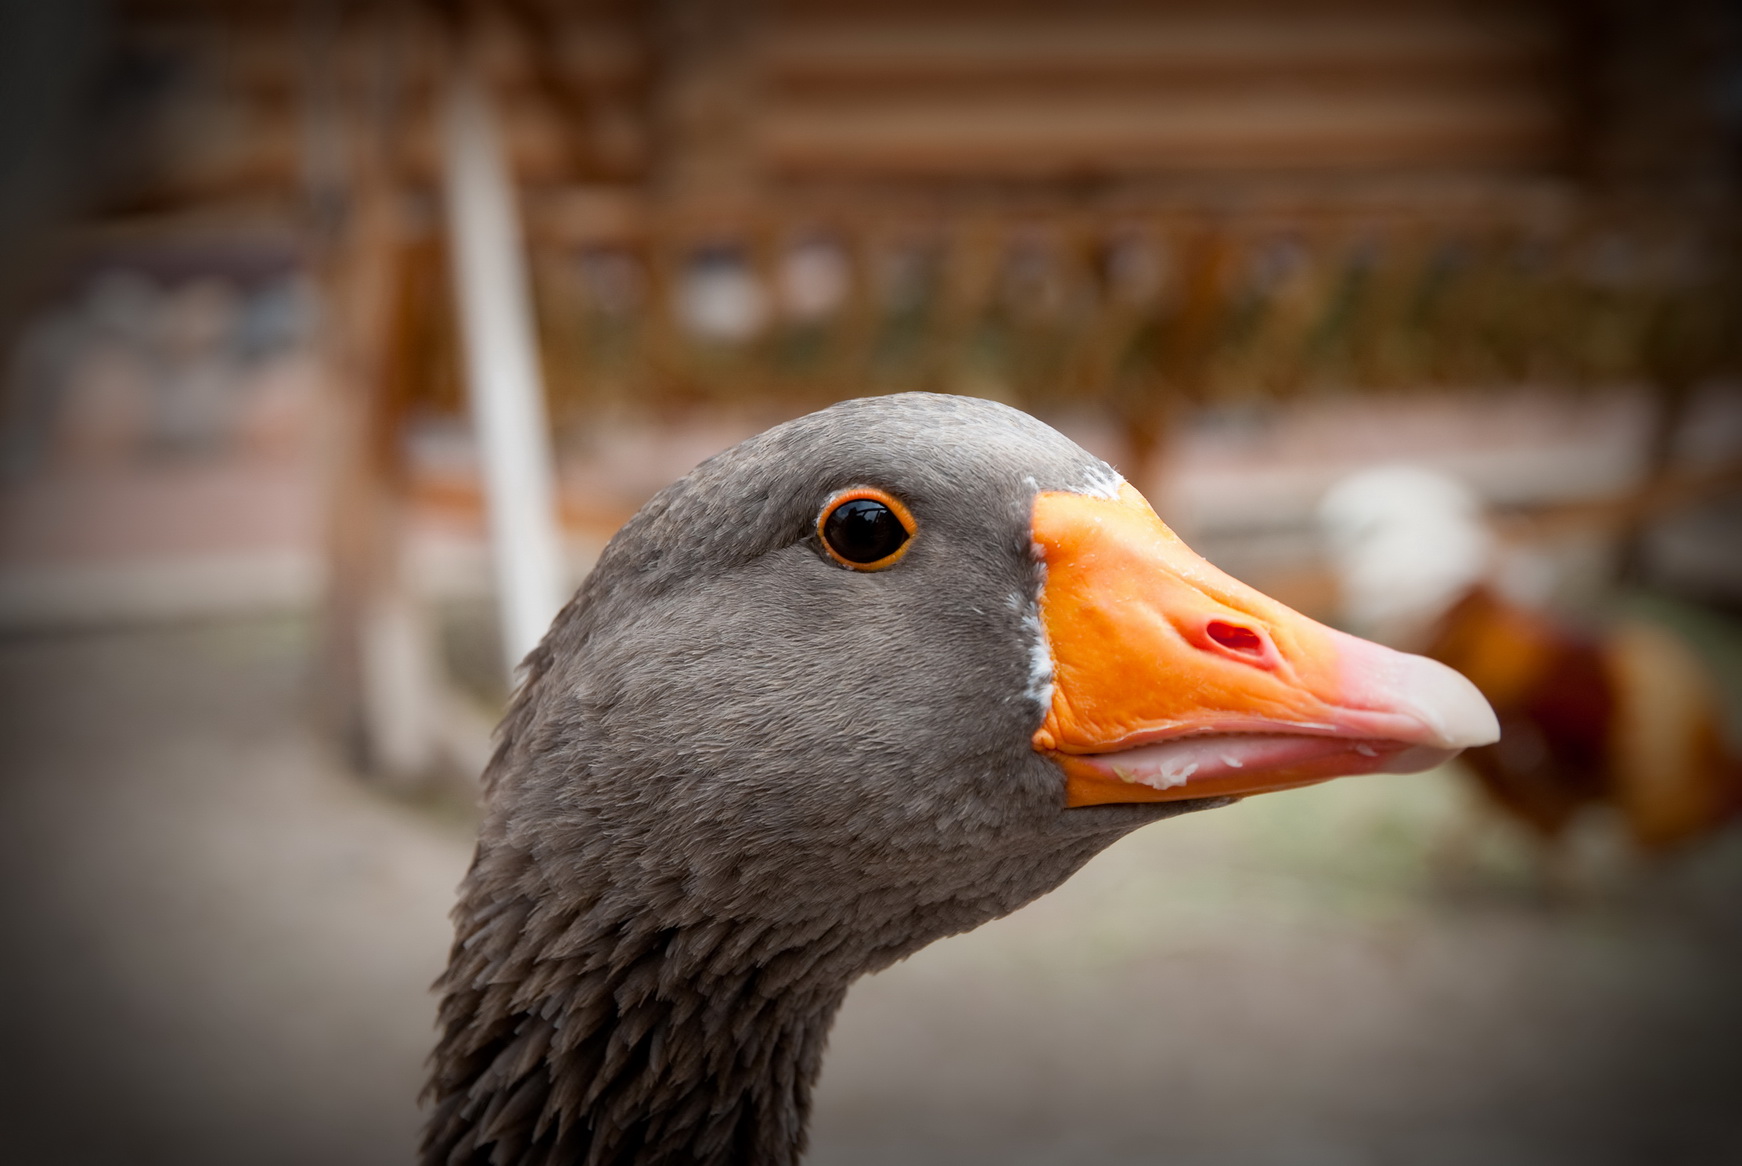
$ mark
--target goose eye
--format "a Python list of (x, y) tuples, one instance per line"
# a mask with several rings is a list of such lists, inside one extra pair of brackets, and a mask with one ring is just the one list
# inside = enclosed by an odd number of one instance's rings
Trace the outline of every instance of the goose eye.
[(891, 496), (875, 490), (854, 490), (832, 500), (824, 509), (818, 524), (818, 532), (824, 547), (832, 558), (842, 565), (861, 570), (876, 570), (892, 565), (904, 552), (914, 530), (913, 521), (905, 506)]

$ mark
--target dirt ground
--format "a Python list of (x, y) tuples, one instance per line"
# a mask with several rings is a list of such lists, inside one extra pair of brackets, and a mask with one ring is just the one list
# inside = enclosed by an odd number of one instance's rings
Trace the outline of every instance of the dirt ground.
[[(1152, 827), (1108, 852), (1059, 892), (1006, 920), (942, 944), (855, 988), (837, 1027), (818, 1098), (810, 1163), (1167, 1163), (1281, 1166), (1710, 1164), (1742, 1162), (1742, 842), (1733, 835), (1663, 868), (1644, 870), (1611, 854), (1599, 827), (1590, 838), (1577, 891), (1545, 897), (1518, 838), (1478, 827), (1455, 774), (1345, 781)], [(0, 639), (0, 920), (6, 944), (0, 964), (0, 1158), (18, 1164), (388, 1163), (409, 1161), (434, 1005), (426, 990), (446, 950), (446, 908), (470, 850), (462, 817), (398, 803), (355, 782), (311, 726), (309, 629), (281, 621)]]

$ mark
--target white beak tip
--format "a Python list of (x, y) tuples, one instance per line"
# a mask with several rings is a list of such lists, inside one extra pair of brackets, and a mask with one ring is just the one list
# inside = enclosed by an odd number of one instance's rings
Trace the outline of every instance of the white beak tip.
[(1404, 689), (1408, 702), (1439, 739), (1435, 744), (1450, 751), (1493, 744), (1500, 739), (1500, 726), (1494, 710), (1475, 684), (1456, 670), (1426, 657), (1406, 655), (1408, 683)]

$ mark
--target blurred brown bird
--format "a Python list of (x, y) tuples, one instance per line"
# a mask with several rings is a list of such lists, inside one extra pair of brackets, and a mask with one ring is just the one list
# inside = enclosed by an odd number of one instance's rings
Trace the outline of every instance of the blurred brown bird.
[(1444, 475), (1415, 467), (1393, 466), (1360, 472), (1331, 490), (1319, 512), (1335, 560), (1346, 619), (1364, 634), (1438, 659), (1470, 677), (1495, 709), (1503, 731), (1500, 742), (1465, 752), (1466, 767), (1496, 804), (1545, 840), (1558, 840), (1584, 811), (1606, 806), (1619, 810), (1634, 840), (1646, 851), (1662, 851), (1710, 833), (1742, 812), (1742, 762), (1724, 742), (1722, 695), (1710, 671), (1684, 641), (1664, 627), (1638, 619), (1619, 620), (1588, 630), (1573, 627), (1496, 587), (1496, 545), (1475, 492)]
[(1625, 621), (1592, 633), (1578, 631), (1478, 584), (1447, 610), (1424, 652), (1471, 677), (1496, 710), (1503, 731), (1499, 743), (1466, 751), (1464, 761), (1492, 799), (1548, 840), (1559, 837), (1582, 810), (1603, 804), (1619, 809), (1635, 841), (1647, 851), (1661, 851), (1706, 834), (1742, 813), (1742, 760), (1727, 750), (1722, 731), (1722, 702), (1714, 682), (1697, 656), (1670, 631), (1642, 621)]

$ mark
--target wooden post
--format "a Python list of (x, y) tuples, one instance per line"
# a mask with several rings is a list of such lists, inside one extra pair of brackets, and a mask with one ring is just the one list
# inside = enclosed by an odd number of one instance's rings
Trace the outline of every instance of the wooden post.
[(339, 30), (337, 10), (316, 7), (306, 30), (306, 177), (327, 306), (324, 342), (327, 376), (328, 581), (324, 615), (324, 696), (329, 716), (358, 768), (405, 788), (423, 781), (435, 765), (441, 684), (432, 628), (404, 572), (403, 469), (399, 461), (399, 431), (404, 402), (401, 316), (405, 247), (392, 149), (394, 62), (390, 58), (403, 27), (389, 15), (378, 18), (362, 94), (347, 85), (334, 67)]
[(504, 662), (511, 679), (527, 653), (538, 644), (564, 599), (565, 585), (555, 504), (551, 446), (521, 237), (506, 160), (482, 78), (462, 44), (453, 66), (444, 113), (444, 180), (447, 203), (451, 276), (460, 327), (468, 396), (476, 430), (497, 581)]

